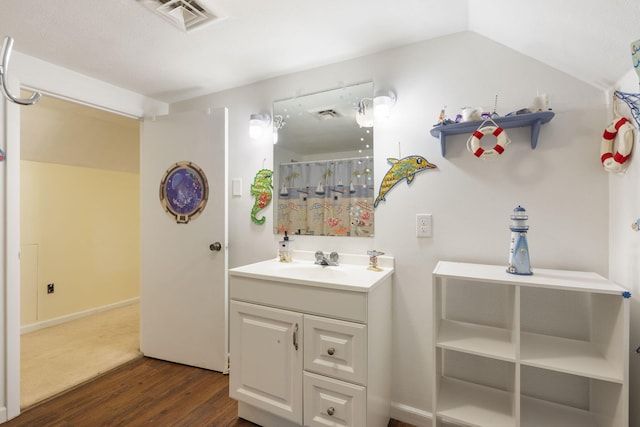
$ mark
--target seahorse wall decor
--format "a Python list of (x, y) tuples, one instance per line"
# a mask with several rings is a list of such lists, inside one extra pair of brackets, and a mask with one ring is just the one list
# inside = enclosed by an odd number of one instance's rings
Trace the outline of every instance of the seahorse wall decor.
[(408, 185), (412, 182), (416, 174), (422, 171), (437, 168), (437, 166), (429, 162), (422, 156), (413, 155), (401, 159), (389, 158), (387, 160), (392, 166), (387, 172), (382, 180), (378, 196), (374, 202), (374, 208), (377, 207), (380, 201), (386, 201), (386, 195), (394, 186), (406, 178)]
[(251, 212), (251, 220), (256, 224), (261, 225), (265, 223), (266, 217), (257, 218), (256, 214), (261, 210), (265, 208), (270, 204), (272, 197), (272, 181), (273, 171), (266, 169), (261, 169), (257, 173), (251, 186), (251, 193), (255, 198), (255, 200)]

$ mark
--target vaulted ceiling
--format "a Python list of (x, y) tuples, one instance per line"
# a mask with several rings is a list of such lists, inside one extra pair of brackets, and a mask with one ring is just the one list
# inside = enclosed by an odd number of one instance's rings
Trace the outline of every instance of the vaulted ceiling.
[(630, 43), (640, 38), (640, 0), (634, 0), (348, 0), (197, 0), (200, 4), (225, 18), (187, 33), (177, 28), (144, 6), (145, 0), (21, 0), (1, 2), (0, 7), (0, 36), (10, 35), (15, 39), (14, 50), (165, 102), (173, 102), (262, 80), (268, 78), (316, 67), (462, 31), (472, 31), (538, 60), (601, 89), (609, 89), (632, 68)]

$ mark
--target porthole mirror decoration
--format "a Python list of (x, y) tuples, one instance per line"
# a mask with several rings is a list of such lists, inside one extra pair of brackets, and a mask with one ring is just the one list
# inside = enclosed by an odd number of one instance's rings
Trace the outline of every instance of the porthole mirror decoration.
[(160, 183), (159, 195), (161, 204), (166, 213), (179, 224), (187, 224), (190, 220), (194, 219), (202, 213), (207, 203), (209, 189), (207, 179), (202, 169), (192, 162), (186, 161), (180, 161), (170, 166), (164, 174)]

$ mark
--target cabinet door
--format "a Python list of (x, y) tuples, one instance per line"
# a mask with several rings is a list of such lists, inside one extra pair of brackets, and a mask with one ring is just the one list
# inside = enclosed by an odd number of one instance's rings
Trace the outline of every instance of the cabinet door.
[(231, 301), (230, 309), (230, 396), (233, 398), (269, 412), (298, 424), (302, 424), (302, 335), (303, 331), (302, 314), (243, 302)]

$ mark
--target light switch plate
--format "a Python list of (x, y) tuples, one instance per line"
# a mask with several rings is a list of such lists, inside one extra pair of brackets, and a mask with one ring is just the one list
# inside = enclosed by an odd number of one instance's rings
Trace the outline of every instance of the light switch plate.
[(242, 179), (240, 178), (234, 178), (236, 179), (232, 179), (232, 196), (242, 196)]

